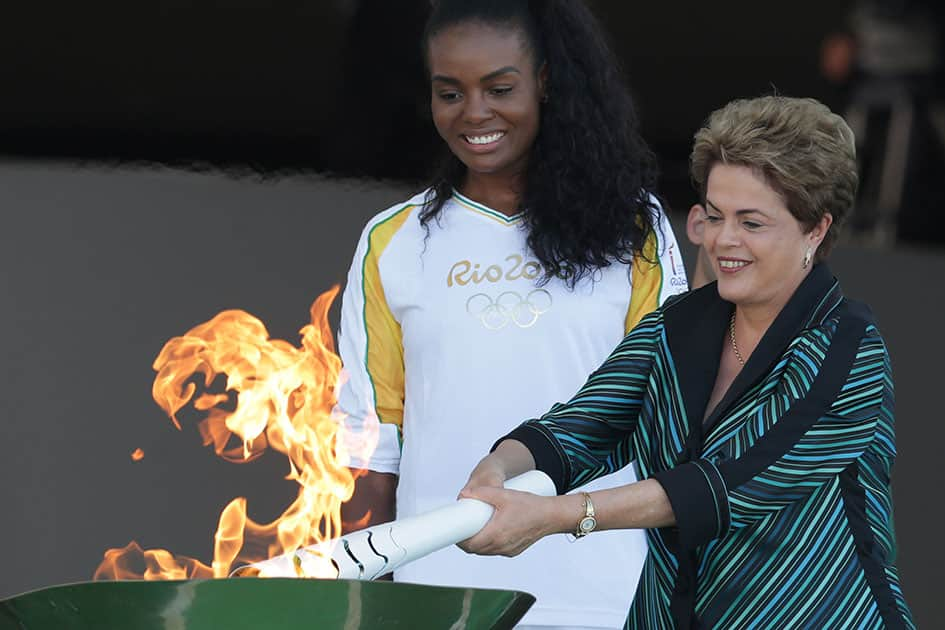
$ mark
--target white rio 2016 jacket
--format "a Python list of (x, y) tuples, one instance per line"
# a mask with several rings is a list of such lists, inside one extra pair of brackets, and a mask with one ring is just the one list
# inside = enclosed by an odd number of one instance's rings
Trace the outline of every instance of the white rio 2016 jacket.
[[(353, 461), (353, 465), (398, 475), (397, 517), (415, 515), (453, 502), (472, 469), (497, 438), (509, 432), (524, 418), (540, 416), (555, 402), (569, 399), (635, 324), (669, 296), (687, 290), (685, 272), (669, 222), (663, 216), (647, 246), (649, 262), (639, 259), (631, 266), (615, 263), (571, 290), (558, 280), (540, 286), (540, 266), (527, 249), (520, 216), (508, 217), (457, 194), (445, 206), (439, 222), (430, 222), (429, 238), (418, 220), (424, 194), (380, 213), (364, 228), (344, 290), (339, 348), (348, 377), (338, 395), (353, 445), (379, 419), (379, 445), (369, 461)], [(619, 627), (623, 622), (647, 548), (642, 531), (609, 531), (571, 542), (564, 535), (544, 539), (517, 558), (478, 557), (450, 547), (401, 568), (395, 580), (432, 584), (523, 590), (538, 597), (523, 624)], [(595, 490), (636, 481), (630, 467), (587, 486)]]

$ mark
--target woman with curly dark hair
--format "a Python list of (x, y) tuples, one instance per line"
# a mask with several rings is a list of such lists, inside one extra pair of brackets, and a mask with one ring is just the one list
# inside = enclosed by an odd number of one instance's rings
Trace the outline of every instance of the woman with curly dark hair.
[[(431, 89), (432, 119), (448, 150), (428, 190), (379, 214), (364, 228), (344, 294), (339, 347), (349, 377), (338, 394), (354, 468), (367, 468), (344, 512), (345, 521), (362, 526), (393, 519), (420, 513), (453, 501), (481, 449), (520, 417), (569, 396), (633, 325), (672, 294), (686, 290), (686, 280), (671, 229), (653, 192), (657, 175), (653, 156), (639, 135), (632, 102), (618, 66), (593, 15), (580, 1), (440, 0), (429, 17), (423, 41)], [(510, 560), (468, 556), (452, 547), (399, 569), (394, 579), (413, 582), (525, 590), (538, 596), (524, 623), (543, 626), (610, 628), (620, 627), (646, 551), (642, 533), (625, 532), (574, 545), (550, 539), (526, 557)], [(628, 470), (598, 482), (601, 489), (635, 480)], [(376, 440), (376, 449), (368, 456), (358, 455)]]

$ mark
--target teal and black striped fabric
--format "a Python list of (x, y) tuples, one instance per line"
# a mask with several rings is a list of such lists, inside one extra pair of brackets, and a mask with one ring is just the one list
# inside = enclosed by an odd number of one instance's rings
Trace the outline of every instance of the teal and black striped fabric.
[(648, 531), (650, 551), (625, 628), (914, 628), (896, 570), (890, 478), (895, 452), (892, 379), (887, 350), (867, 308), (845, 299), (826, 265), (815, 267), (772, 325), (716, 409), (703, 421), (732, 307), (720, 299), (714, 284), (676, 299), (642, 320), (569, 403), (555, 405), (543, 418), (528, 421), (508, 436), (528, 445), (539, 468), (551, 475), (562, 493), (635, 461), (640, 479), (655, 477), (664, 487), (676, 514), (676, 527)]

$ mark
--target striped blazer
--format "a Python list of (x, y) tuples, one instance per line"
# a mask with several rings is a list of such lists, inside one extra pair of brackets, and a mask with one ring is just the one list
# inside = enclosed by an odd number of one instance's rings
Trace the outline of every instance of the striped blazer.
[(676, 516), (676, 526), (648, 531), (649, 553), (625, 628), (913, 628), (896, 569), (890, 478), (895, 453), (892, 381), (887, 349), (867, 307), (845, 298), (825, 264), (814, 268), (777, 317), (715, 410), (703, 421), (733, 306), (719, 297), (715, 283), (673, 299), (641, 321), (569, 402), (555, 405), (544, 417), (526, 422), (507, 436), (526, 444), (540, 469), (552, 476), (561, 493), (634, 462), (640, 479), (655, 477), (665, 489)]

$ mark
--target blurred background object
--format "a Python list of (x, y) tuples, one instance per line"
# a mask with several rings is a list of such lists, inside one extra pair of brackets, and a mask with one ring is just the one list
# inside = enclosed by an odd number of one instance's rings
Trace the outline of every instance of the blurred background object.
[[(0, 20), (0, 355), (0, 437), (6, 446), (1, 462), (0, 598), (41, 586), (88, 579), (105, 550), (131, 541), (207, 559), (220, 509), (234, 496), (247, 496), (258, 520), (277, 515), (294, 496), (281, 458), (265, 456), (250, 466), (231, 466), (203, 448), (191, 422), (179, 434), (151, 399), (152, 362), (165, 341), (226, 308), (243, 308), (266, 322), (273, 336), (295, 343), (313, 297), (344, 279), (360, 228), (377, 211), (417, 190), (439, 151), (431, 123), (418, 35), (428, 0), (260, 0), (67, 3), (60, 1), (5, 5)], [(597, 0), (590, 2), (610, 29), (636, 97), (644, 135), (661, 159), (661, 191), (670, 203), (680, 244), (685, 246), (685, 214), (695, 200), (686, 170), (692, 135), (707, 114), (731, 99), (769, 93), (815, 96), (864, 125), (859, 135), (864, 185), (849, 236), (832, 257), (850, 295), (872, 304), (891, 348), (897, 388), (899, 459), (895, 475), (897, 523), (905, 590), (922, 628), (936, 621), (945, 547), (940, 535), (944, 507), (926, 491), (944, 482), (936, 465), (945, 430), (939, 421), (942, 370), (926, 367), (945, 351), (941, 321), (945, 298), (945, 240), (943, 201), (941, 40), (941, 10), (935, 2), (849, 3), (806, 0), (765, 6), (743, 0), (724, 3), (637, 3)], [(888, 74), (894, 55), (864, 51), (922, 43)], [(919, 37), (887, 24), (920, 13)], [(148, 455), (136, 463), (128, 455), (138, 447)], [(690, 246), (683, 251), (690, 269), (696, 252)]]
[[(131, 6), (108, 0), (93, 5), (21, 3), (5, 8), (0, 30), (0, 79), (5, 89), (0, 105), (0, 154), (19, 157), (74, 158), (112, 163), (147, 162), (195, 169), (225, 168), (267, 174), (300, 172), (390, 178), (413, 185), (422, 181), (439, 155), (439, 143), (429, 119), (423, 61), (418, 42), (429, 0), (335, 0), (320, 2), (243, 0), (227, 3), (156, 0)], [(707, 113), (735, 97), (774, 92), (815, 96), (846, 115), (859, 137), (863, 176), (860, 206), (851, 224), (860, 241), (881, 245), (898, 241), (945, 245), (941, 206), (945, 166), (941, 3), (934, 0), (852, 0), (830, 3), (803, 0), (760, 15), (752, 2), (736, 0), (722, 8), (706, 4), (652, 3), (646, 6), (603, 0), (588, 0), (610, 30), (635, 92), (645, 135), (662, 160), (664, 196), (679, 213), (689, 208), (691, 194), (686, 167), (690, 138)]]
[(937, 211), (945, 201), (941, 177), (945, 170), (945, 66), (942, 62), (943, 4), (932, 0), (856, 0), (845, 16), (845, 28), (826, 37), (822, 50), (822, 72), (826, 78), (843, 87), (846, 95), (844, 114), (857, 136), (862, 181), (857, 210), (851, 227), (854, 236), (865, 242), (888, 244), (897, 240), (941, 244), (945, 238), (945, 217)]

